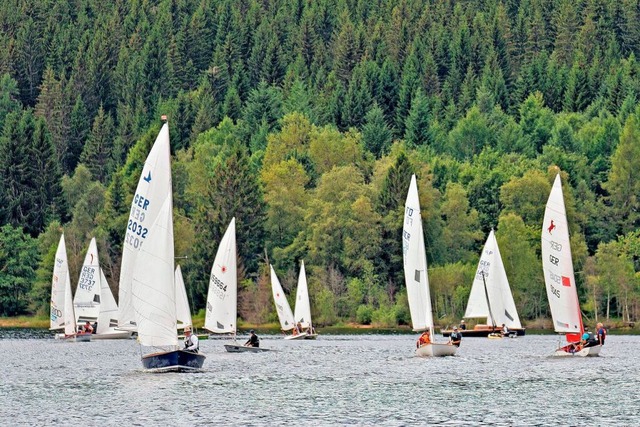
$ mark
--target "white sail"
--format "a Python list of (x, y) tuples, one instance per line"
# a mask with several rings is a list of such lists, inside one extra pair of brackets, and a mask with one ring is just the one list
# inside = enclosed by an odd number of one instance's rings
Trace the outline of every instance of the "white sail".
[(98, 322), (96, 334), (101, 334), (114, 333), (116, 332), (115, 328), (117, 324), (118, 307), (103, 271), (100, 268), (101, 286), (101, 292), (100, 311), (98, 317)]
[(64, 235), (61, 235), (55, 256), (52, 280), (52, 289), (50, 305), (50, 330), (57, 330), (64, 329), (66, 335), (73, 335), (76, 331), (76, 324), (72, 301), (70, 276), (69, 276), (67, 256)]
[[(465, 316), (469, 318), (479, 317), (487, 319), (487, 324), (500, 326), (504, 324), (510, 328), (522, 328), (517, 312), (498, 246), (494, 231), (491, 230), (483, 249), (472, 287)], [(487, 304), (487, 295), (489, 299), (489, 304)]]
[(86, 253), (73, 300), (74, 308), (78, 324), (83, 324), (88, 321), (92, 324), (97, 322), (100, 311), (100, 306), (101, 300), (100, 296), (102, 287), (101, 282), (99, 260), (97, 246), (95, 238), (92, 238), (88, 249)]
[(155, 223), (167, 194), (171, 194), (171, 176), (169, 130), (168, 125), (164, 124), (145, 162), (132, 202), (125, 235), (119, 284), (119, 328), (132, 330), (136, 329), (132, 297), (132, 286), (133, 274), (141, 248), (148, 236), (151, 225)]
[(214, 333), (231, 333), (235, 334), (237, 317), (237, 264), (235, 226), (235, 217), (230, 223), (220, 243), (211, 271), (207, 301), (204, 328)]
[(295, 325), (294, 316), (280, 282), (274, 270), (272, 265), (270, 265), (270, 271), (272, 291), (276, 308), (282, 331), (287, 331), (293, 329)]
[(178, 265), (175, 270), (175, 279), (176, 301), (177, 328), (181, 329), (187, 326), (192, 326), (192, 321), (189, 304), (187, 296), (186, 289), (180, 266)]
[(541, 237), (544, 278), (555, 330), (561, 333), (582, 333), (582, 323), (572, 261), (567, 220), (560, 177), (559, 173), (556, 177), (546, 206)]
[(308, 289), (304, 264), (304, 260), (301, 263), (301, 268), (299, 276), (297, 292), (296, 293), (296, 299), (294, 317), (296, 322), (300, 322), (303, 328), (308, 328), (311, 324), (311, 313)]
[(403, 255), (405, 279), (413, 329), (417, 331), (428, 329), (432, 330), (433, 336), (433, 320), (428, 278), (426, 256), (418, 192), (415, 175), (413, 175), (411, 181), (405, 205), (405, 211), (402, 237), (403, 241)]
[(174, 274), (174, 250), (172, 204), (171, 190), (169, 192), (154, 223), (150, 224), (146, 241), (138, 254), (135, 267), (133, 271), (132, 290), (132, 299), (138, 334), (138, 340), (142, 345), (151, 346), (177, 346), (178, 342), (176, 323), (176, 310)]

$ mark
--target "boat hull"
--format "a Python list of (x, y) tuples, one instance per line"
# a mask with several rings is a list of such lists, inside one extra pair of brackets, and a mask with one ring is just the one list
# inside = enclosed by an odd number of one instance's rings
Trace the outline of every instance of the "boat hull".
[(303, 334), (293, 335), (289, 335), (285, 336), (285, 340), (313, 340), (317, 339), (318, 334), (301, 333)]
[(143, 367), (148, 370), (158, 372), (184, 372), (193, 371), (201, 369), (206, 358), (204, 354), (191, 352), (180, 350), (172, 350), (174, 351), (161, 352), (149, 354), (142, 357)]
[(578, 351), (571, 351), (568, 346), (566, 346), (556, 349), (552, 356), (557, 357), (598, 357), (602, 348), (601, 344), (595, 346), (585, 347)]
[(86, 334), (67, 335), (63, 334), (56, 334), (55, 337), (56, 340), (61, 340), (67, 342), (90, 342), (93, 335), (88, 333)]
[(257, 347), (250, 347), (242, 345), (236, 344), (225, 344), (224, 346), (227, 352), (234, 353), (243, 353), (245, 352), (256, 353), (268, 351), (272, 351), (269, 349)]
[(101, 340), (122, 339), (131, 339), (132, 337), (132, 332), (126, 331), (117, 331), (115, 332), (109, 333), (93, 334), (92, 336), (92, 340)]
[(415, 354), (419, 357), (435, 357), (454, 356), (458, 348), (457, 346), (441, 343), (432, 343), (430, 344), (426, 344), (416, 349)]
[[(501, 334), (501, 328), (498, 327), (494, 328), (490, 326), (479, 327), (481, 328), (475, 327), (474, 329), (464, 330), (459, 330), (463, 337), (488, 337), (489, 335), (494, 333)], [(514, 329), (509, 329), (510, 335), (521, 336), (525, 336), (525, 328), (512, 328)], [(449, 337), (452, 331), (453, 330), (441, 330), (443, 337)]]

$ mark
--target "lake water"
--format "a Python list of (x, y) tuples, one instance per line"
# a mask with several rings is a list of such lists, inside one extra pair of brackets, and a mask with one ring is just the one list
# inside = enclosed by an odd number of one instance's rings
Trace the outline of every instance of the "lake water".
[(88, 343), (66, 343), (44, 338), (21, 339), (23, 332), (0, 331), (0, 359), (2, 363), (0, 393), (0, 425), (126, 426), (213, 425), (236, 426), (254, 425), (283, 426), (363, 425), (390, 426), (416, 425), (623, 426), (640, 425), (640, 373), (638, 369), (640, 336), (609, 336), (600, 358), (548, 358), (559, 342), (556, 336), (532, 335), (515, 339), (493, 340), (467, 337), (455, 357), (424, 359), (413, 357), (415, 335), (321, 335), (317, 341), (291, 342), (276, 336), (261, 336), (261, 346), (279, 351), (256, 354), (231, 354), (224, 351), (224, 340), (201, 340), (201, 351), (207, 354), (203, 372), (187, 374), (153, 374), (141, 371), (140, 346), (133, 340), (99, 341)]

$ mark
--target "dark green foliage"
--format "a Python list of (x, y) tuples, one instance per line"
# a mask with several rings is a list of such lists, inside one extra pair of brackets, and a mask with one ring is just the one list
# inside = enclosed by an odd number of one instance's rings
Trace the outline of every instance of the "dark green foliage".
[[(603, 311), (597, 272), (607, 273), (605, 251), (618, 234), (631, 241), (638, 224), (636, 156), (640, 92), (640, 26), (638, 0), (441, 2), (420, 0), (385, 2), (317, 0), (276, 2), (179, 0), (102, 2), (84, 1), (17, 2), (0, 11), (0, 225), (11, 224), (34, 236), (48, 229), (40, 254), (47, 255), (62, 225), (79, 240), (92, 233), (103, 237), (108, 276), (117, 276), (124, 223), (142, 164), (157, 133), (160, 114), (169, 115), (174, 169), (177, 251), (203, 258), (185, 269), (200, 307), (213, 251), (231, 216), (237, 216), (239, 234), (260, 228), (261, 216), (277, 207), (295, 218), (285, 237), (243, 236), (243, 277), (257, 278), (264, 246), (275, 261), (292, 269), (302, 257), (309, 259), (319, 318), (326, 322), (358, 318), (380, 325), (406, 321), (399, 238), (404, 197), (411, 172), (418, 174), (429, 262), (435, 266), (434, 301), (437, 316), (461, 315), (469, 285), (458, 283), (474, 265), (480, 240), (473, 233), (504, 225), (506, 239), (515, 239), (508, 272), (525, 317), (547, 315), (540, 271), (517, 263), (536, 264), (537, 230), (551, 172), (558, 166), (572, 195), (576, 266), (585, 269), (578, 277), (583, 311)], [(87, 178), (76, 193), (96, 192), (96, 198), (60, 197), (61, 174), (73, 177), (81, 159), (107, 190), (103, 199), (102, 186)], [(640, 299), (631, 286), (606, 287), (618, 305), (627, 318)], [(47, 281), (43, 263), (31, 310), (45, 310)], [(262, 203), (261, 187), (268, 177), (281, 191)], [(246, 283), (245, 292), (262, 292), (267, 281), (262, 275), (259, 282)], [(616, 247), (614, 253), (621, 260), (633, 251)], [(285, 154), (274, 162), (271, 141)], [(288, 188), (289, 173), (298, 174), (295, 187)], [(467, 226), (451, 230), (453, 218)], [(287, 120), (298, 112), (305, 120)], [(240, 179), (251, 189), (243, 194)], [(279, 217), (269, 218), (270, 231)]]
[(39, 260), (37, 242), (18, 227), (14, 227), (10, 225), (4, 225), (0, 230), (0, 316), (11, 316), (24, 314), (29, 306), (28, 296), (35, 278)]

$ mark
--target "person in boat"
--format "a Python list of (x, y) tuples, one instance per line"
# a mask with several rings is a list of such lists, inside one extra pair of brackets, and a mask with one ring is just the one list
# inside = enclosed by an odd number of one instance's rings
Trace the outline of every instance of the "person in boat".
[(97, 321), (95, 321), (92, 326), (93, 328), (93, 332), (91, 332), (95, 334), (97, 331)]
[(598, 323), (596, 327), (597, 328), (596, 332), (599, 345), (604, 345), (607, 332), (602, 323)]
[(462, 337), (462, 334), (459, 332), (458, 327), (454, 327), (453, 330), (450, 335), (450, 339), (449, 344), (458, 347), (460, 346)]
[(92, 334), (94, 330), (93, 326), (91, 325), (89, 321), (87, 321), (84, 326), (83, 329), (83, 333)]
[(301, 322), (297, 322), (296, 327), (296, 329), (295, 327), (297, 333), (295, 333), (297, 334), (295, 335), (300, 334), (303, 332), (303, 328), (302, 327)]
[(460, 322), (459, 329), (462, 330), (466, 330), (466, 324), (464, 319), (463, 318)]
[(254, 330), (250, 330), (250, 336), (246, 343), (244, 344), (245, 346), (254, 347), (259, 347), (259, 339), (257, 335), (255, 334)]
[(509, 330), (507, 326), (503, 323), (502, 326), (501, 332), (503, 337), (507, 337), (509, 334)]
[(198, 353), (199, 351), (199, 340), (197, 336), (192, 334), (191, 326), (186, 326), (184, 329), (185, 338), (184, 339), (184, 350), (189, 352)]
[(597, 340), (592, 332), (590, 332), (588, 328), (585, 328), (585, 329), (580, 342), (582, 346), (582, 348), (596, 346), (594, 345), (598, 345), (598, 340)]
[(417, 348), (419, 348), (423, 346), (423, 345), (430, 344), (431, 342), (430, 329), (426, 329), (421, 335), (418, 339), (416, 345)]

